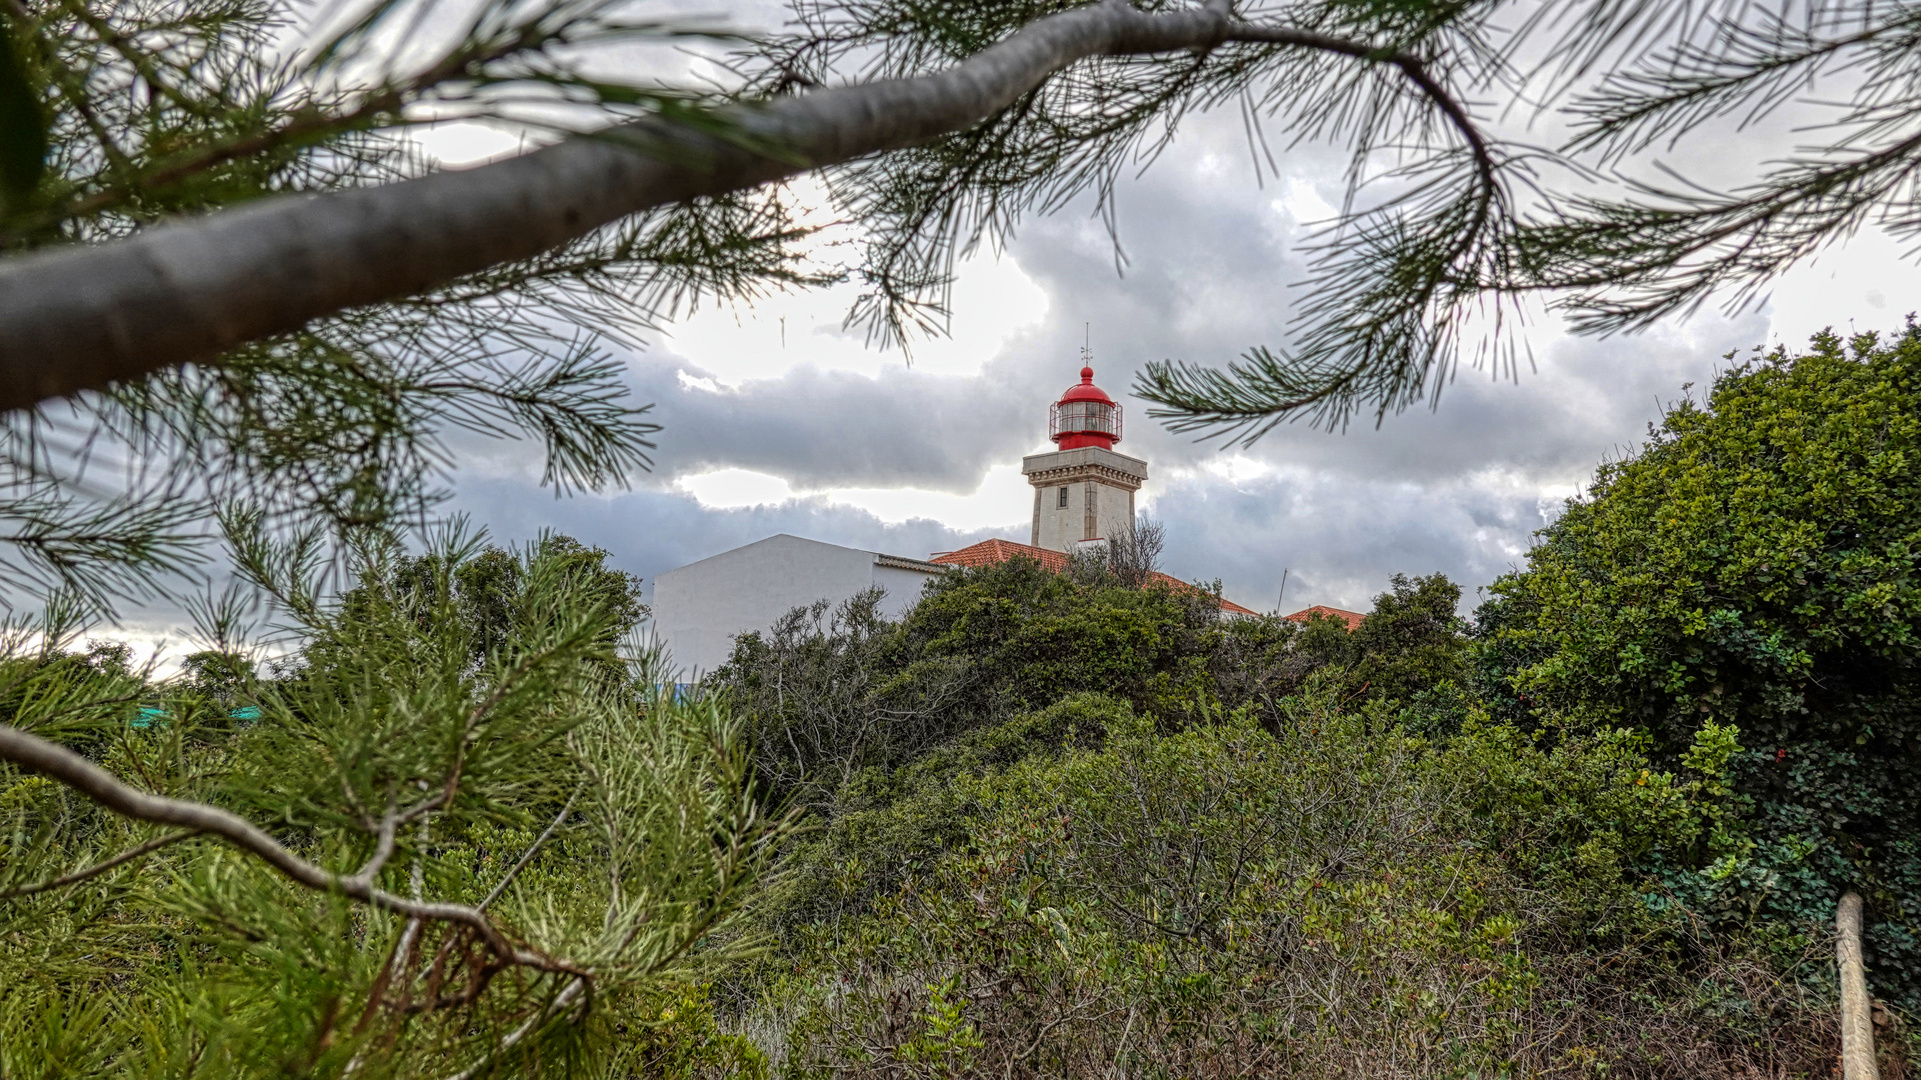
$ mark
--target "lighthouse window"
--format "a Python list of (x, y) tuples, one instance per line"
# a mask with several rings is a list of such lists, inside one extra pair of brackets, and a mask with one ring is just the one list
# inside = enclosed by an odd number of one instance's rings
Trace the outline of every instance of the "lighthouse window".
[(1069, 487), (1060, 487), (1058, 494), (1058, 500), (1057, 507), (1063, 509), (1067, 508), (1069, 504)]

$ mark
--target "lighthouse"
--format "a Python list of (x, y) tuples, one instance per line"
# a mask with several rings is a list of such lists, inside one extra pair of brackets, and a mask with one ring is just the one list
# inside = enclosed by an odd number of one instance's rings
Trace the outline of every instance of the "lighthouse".
[(1134, 496), (1148, 476), (1145, 461), (1119, 453), (1113, 448), (1122, 438), (1122, 408), (1094, 383), (1092, 366), (1082, 367), (1080, 384), (1069, 387), (1049, 410), (1049, 436), (1058, 449), (1024, 457), (1022, 471), (1036, 491), (1030, 545), (1052, 551), (1071, 552), (1085, 545), (1101, 543), (1131, 530), (1135, 519)]
[[(1057, 449), (1023, 458), (1023, 471), (1036, 492), (1029, 545), (998, 537), (921, 559), (861, 550), (783, 533), (657, 575), (651, 602), (654, 634), (683, 671), (709, 672), (727, 661), (740, 633), (769, 630), (791, 610), (823, 601), (832, 604), (879, 588), (883, 617), (901, 620), (919, 602), (929, 583), (960, 568), (990, 567), (1018, 557), (1057, 574), (1072, 568), (1071, 553), (1128, 535), (1135, 520), (1134, 497), (1147, 478), (1147, 463), (1114, 450), (1122, 435), (1122, 408), (1095, 384), (1092, 366), (1081, 368), (1079, 384), (1069, 387), (1049, 409), (1049, 435)], [(1157, 571), (1151, 577), (1160, 586), (1204, 596), (1227, 617), (1252, 618), (1256, 612)], [(1350, 627), (1359, 624), (1360, 614), (1316, 607), (1346, 619)]]

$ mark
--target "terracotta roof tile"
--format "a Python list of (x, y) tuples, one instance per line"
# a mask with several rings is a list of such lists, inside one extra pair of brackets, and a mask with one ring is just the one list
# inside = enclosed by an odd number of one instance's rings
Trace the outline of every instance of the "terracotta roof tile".
[(1065, 571), (1069, 558), (1063, 553), (1000, 539), (989, 539), (959, 550), (930, 556), (929, 562), (961, 567), (978, 567), (998, 564), (1023, 555), (1037, 561), (1045, 568), (1055, 572)]
[[(1067, 569), (1070, 560), (1065, 553), (1001, 539), (989, 539), (956, 551), (936, 554), (930, 557), (929, 562), (960, 567), (979, 567), (998, 564), (1019, 556), (1025, 556), (1038, 562), (1046, 569), (1058, 573)], [(1196, 587), (1164, 573), (1155, 572), (1154, 581), (1179, 590), (1190, 590)], [(1220, 602), (1220, 610), (1231, 614), (1253, 616), (1259, 613), (1223, 598)]]
[(1345, 622), (1349, 631), (1357, 629), (1366, 616), (1361, 613), (1328, 607), (1323, 605), (1316, 605), (1283, 617), (1290, 621), (1305, 622), (1310, 614), (1317, 614), (1331, 616), (1341, 619)]

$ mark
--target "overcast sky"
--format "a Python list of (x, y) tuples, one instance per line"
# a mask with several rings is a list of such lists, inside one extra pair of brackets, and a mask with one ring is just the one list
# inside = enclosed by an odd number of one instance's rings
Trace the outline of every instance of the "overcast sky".
[[(617, 349), (662, 426), (654, 469), (625, 492), (558, 499), (538, 487), (537, 454), (512, 443), (472, 447), (459, 468), (456, 505), (502, 540), (525, 540), (550, 527), (610, 550), (616, 564), (650, 580), (662, 571), (780, 532), (919, 558), (992, 536), (1027, 541), (1031, 492), (1018, 471), (1022, 455), (1046, 449), (1047, 405), (1077, 378), (1084, 335), (1091, 343), (1097, 382), (1128, 409), (1123, 451), (1145, 459), (1151, 472), (1139, 505), (1167, 526), (1166, 570), (1188, 580), (1221, 580), (1227, 597), (1260, 611), (1320, 604), (1365, 610), (1393, 573), (1445, 573), (1464, 586), (1470, 611), (1476, 590), (1524, 560), (1531, 535), (1586, 483), (1600, 460), (1632, 451), (1666, 403), (1711, 380), (1728, 352), (1781, 341), (1797, 345), (1818, 328), (1890, 329), (1921, 302), (1921, 273), (1880, 233), (1861, 235), (1776, 283), (1771, 304), (1734, 318), (1712, 311), (1624, 339), (1573, 338), (1544, 323), (1529, 331), (1536, 365), (1513, 378), (1464, 369), (1432, 412), (1424, 408), (1336, 433), (1298, 426), (1278, 429), (1250, 450), (1226, 451), (1160, 430), (1125, 393), (1143, 363), (1166, 358), (1224, 364), (1252, 345), (1284, 346), (1302, 274), (1306, 223), (1326, 217), (1341, 196), (1339, 149), (1312, 148), (1276, 157), (1281, 175), (1257, 184), (1238, 113), (1193, 117), (1152, 170), (1119, 188), (1119, 224), (1129, 263), (1119, 274), (1108, 233), (1085, 204), (1026, 222), (1005, 252), (981, 255), (960, 267), (950, 339), (923, 343), (912, 358), (871, 350), (840, 328), (853, 288), (784, 295), (756, 304), (707, 310), (669, 325), (639, 349)], [(1733, 179), (1791, 140), (1792, 113), (1767, 129), (1695, 139), (1665, 155), (1666, 162), (1709, 181)], [(503, 151), (498, 136), (453, 127), (430, 134), (428, 148), (452, 162)]]
[[(1733, 317), (1713, 310), (1627, 338), (1575, 338), (1542, 321), (1529, 330), (1535, 365), (1517, 375), (1464, 369), (1431, 412), (1424, 408), (1336, 433), (1299, 426), (1278, 429), (1250, 450), (1225, 450), (1159, 429), (1126, 392), (1141, 365), (1164, 357), (1225, 364), (1254, 344), (1285, 345), (1299, 290), (1309, 224), (1329, 216), (1342, 195), (1340, 150), (1316, 146), (1277, 157), (1281, 175), (1257, 182), (1238, 112), (1194, 117), (1150, 171), (1119, 189), (1120, 233), (1129, 264), (1118, 274), (1112, 241), (1087, 204), (1026, 222), (1007, 249), (963, 264), (954, 296), (952, 338), (920, 344), (912, 358), (869, 349), (842, 325), (853, 287), (781, 296), (758, 304), (706, 310), (623, 352), (637, 387), (663, 424), (654, 471), (627, 493), (556, 500), (537, 491), (525, 451), (511, 446), (479, 447), (459, 477), (459, 505), (502, 537), (524, 538), (550, 526), (609, 549), (620, 565), (646, 577), (778, 532), (919, 557), (991, 536), (1026, 541), (1032, 494), (1018, 470), (1022, 455), (1046, 449), (1047, 405), (1077, 379), (1083, 336), (1091, 342), (1097, 381), (1128, 409), (1123, 451), (1146, 459), (1151, 473), (1139, 505), (1167, 526), (1166, 569), (1188, 580), (1221, 580), (1227, 597), (1260, 610), (1323, 604), (1365, 610), (1393, 573), (1445, 573), (1464, 586), (1469, 610), (1476, 590), (1524, 560), (1531, 535), (1588, 481), (1598, 461), (1632, 451), (1665, 404), (1712, 379), (1729, 352), (1782, 341), (1797, 345), (1819, 328), (1891, 329), (1919, 302), (1921, 274), (1885, 236), (1865, 233), (1778, 281), (1767, 306)], [(1708, 183), (1736, 183), (1793, 140), (1806, 115), (1789, 112), (1750, 132), (1707, 132), (1664, 155), (1664, 162)], [(452, 159), (489, 152), (487, 139), (448, 130), (435, 147)]]

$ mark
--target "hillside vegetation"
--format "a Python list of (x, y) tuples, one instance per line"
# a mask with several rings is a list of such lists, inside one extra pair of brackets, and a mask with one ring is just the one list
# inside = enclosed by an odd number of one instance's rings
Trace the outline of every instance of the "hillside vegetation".
[(1501, 579), (1471, 622), (1455, 617), (1460, 591), (1442, 577), (1396, 578), (1353, 634), (1335, 620), (1222, 619), (1202, 593), (1125, 586), (1096, 572), (1055, 576), (1025, 562), (949, 574), (897, 625), (875, 619), (871, 597), (792, 614), (769, 634), (745, 636), (718, 679), (755, 734), (755, 772), (771, 797), (805, 808), (811, 826), (753, 918), (774, 945), (764, 960), (721, 981), (724, 1012), (786, 1075), (1179, 1076), (1826, 1076), (1835, 1056), (1830, 924), (1837, 896), (1850, 887), (1870, 896), (1873, 983), (1891, 1010), (1880, 1032), (1892, 1076), (1908, 1043), (1901, 1019), (1919, 1006), (1914, 722), (1919, 336), (1816, 341), (1809, 355), (1770, 354), (1731, 368), (1702, 401), (1679, 404), (1636, 456), (1611, 464), (1541, 537), (1526, 569)]
[(13, 839), (0, 873), (0, 1076), (1139, 1077), (1829, 1077), (1837, 1048), (1831, 919), (1842, 890), (1865, 895), (1884, 1077), (1905, 1077), (1921, 998), (1915, 698), (1921, 331), (1757, 356), (1670, 412), (1636, 455), (1608, 465), (1469, 618), (1445, 576), (1392, 577), (1363, 622), (1222, 617), (1213, 593), (1077, 561), (1062, 575), (1023, 561), (945, 574), (899, 622), (879, 618), (875, 594), (792, 612), (693, 689), (623, 642), (644, 616), (634, 580), (565, 536), (509, 551), (451, 533), (418, 557), (373, 550), (340, 603), (327, 605), (298, 553), (259, 546), (252, 567), (301, 634), (283, 661), (214, 647), (164, 683), (131, 668), (126, 648), (57, 635), (12, 640), (0, 662), (0, 715), (134, 788), (241, 814), (286, 856), (127, 817), (25, 768), (0, 771), (0, 808)]

